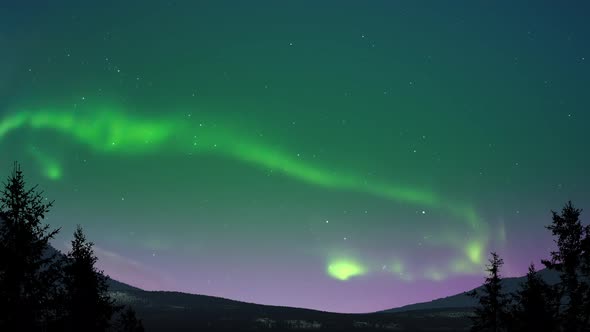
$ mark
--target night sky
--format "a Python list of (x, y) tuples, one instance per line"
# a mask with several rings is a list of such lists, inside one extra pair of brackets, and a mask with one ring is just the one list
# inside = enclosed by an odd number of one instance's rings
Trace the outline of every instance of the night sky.
[(547, 258), (553, 242), (544, 226), (550, 223), (550, 209), (559, 210), (568, 199), (581, 208), (590, 209), (588, 135), (590, 96), (590, 6), (584, 1), (461, 2), (433, 1), (111, 1), (3, 1), (0, 5), (0, 164), (2, 177), (9, 176), (13, 161), (20, 160), (29, 184), (39, 184), (55, 205), (46, 222), (63, 229), (52, 245), (66, 251), (76, 224), (81, 224), (94, 244), (101, 268), (113, 278), (149, 290), (176, 290), (266, 304), (293, 306), (341, 312), (369, 312), (449, 295), (480, 285), (488, 252), (496, 249), (506, 262), (504, 276), (523, 275), (529, 262)]

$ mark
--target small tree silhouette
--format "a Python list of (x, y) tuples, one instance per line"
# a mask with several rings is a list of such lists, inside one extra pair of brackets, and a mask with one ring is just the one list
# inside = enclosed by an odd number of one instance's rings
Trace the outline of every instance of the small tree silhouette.
[(505, 330), (508, 313), (507, 307), (509, 303), (506, 295), (502, 293), (502, 287), (500, 271), (503, 261), (496, 252), (492, 252), (489, 261), (490, 264), (486, 266), (487, 276), (481, 292), (474, 290), (467, 294), (479, 300), (479, 304), (474, 311), (472, 331), (491, 331), (495, 332)]
[(586, 284), (586, 291), (584, 295), (583, 306), (584, 310), (583, 311), (583, 324), (587, 330), (590, 330), (590, 285), (587, 284), (590, 283), (590, 225), (586, 225), (584, 232), (584, 238), (582, 241), (582, 256), (581, 273), (583, 277), (583, 280)]
[(118, 327), (117, 331), (124, 332), (143, 332), (144, 330), (143, 324), (142, 320), (137, 318), (135, 311), (132, 307), (128, 306), (122, 311), (117, 322)]
[(583, 227), (579, 218), (582, 211), (574, 207), (570, 201), (563, 207), (561, 215), (552, 210), (553, 218), (552, 225), (546, 226), (556, 238), (554, 241), (557, 245), (558, 250), (551, 252), (551, 260), (543, 260), (542, 262), (547, 268), (560, 272), (559, 296), (560, 308), (558, 315), (562, 327), (569, 332), (584, 331), (588, 324), (587, 316), (589, 312), (588, 305), (588, 282), (580, 279), (579, 274), (584, 272), (584, 261), (588, 254), (583, 249), (587, 244), (584, 238), (585, 232), (587, 237), (588, 228)]
[(13, 171), (0, 193), (0, 331), (35, 331), (52, 319), (56, 312), (53, 304), (57, 288), (55, 284), (59, 277), (59, 265), (55, 255), (47, 255), (48, 243), (60, 230), (50, 230), (48, 225), (43, 225), (42, 221), (52, 206), (52, 202), (46, 202), (42, 192), (37, 191), (37, 186), (27, 189), (22, 172), (19, 165), (15, 163)]
[(110, 325), (111, 316), (119, 309), (110, 297), (108, 293), (107, 277), (100, 271), (96, 269), (95, 264), (97, 260), (92, 248), (93, 242), (87, 242), (81, 227), (78, 226), (72, 241), (72, 249), (67, 255), (67, 262), (64, 268), (64, 278), (66, 321), (65, 325), (66, 329), (73, 331), (105, 331)]
[(535, 269), (535, 265), (531, 264), (528, 271), (525, 282), (521, 285), (521, 289), (516, 292), (513, 297), (515, 303), (511, 313), (512, 317), (511, 326), (513, 331), (557, 331), (558, 327), (557, 312), (559, 303), (557, 293), (554, 287), (548, 285), (539, 275)]

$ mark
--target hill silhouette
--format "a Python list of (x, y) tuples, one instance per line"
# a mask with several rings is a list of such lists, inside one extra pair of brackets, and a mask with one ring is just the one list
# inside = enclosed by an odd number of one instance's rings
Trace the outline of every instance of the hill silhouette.
[[(473, 307), (477, 304), (477, 300), (467, 294), (468, 293), (474, 290), (481, 290), (483, 286), (480, 286), (465, 292), (426, 302), (418, 303), (381, 311), (385, 313), (392, 313), (416, 310), (429, 310), (438, 309), (461, 308)], [(508, 293), (513, 293), (519, 289), (521, 284), (526, 280), (526, 276), (520, 277), (502, 278), (503, 289)], [(549, 284), (552, 285), (556, 284), (560, 281), (559, 277), (559, 273), (547, 269), (543, 269), (538, 272), (542, 279)]]
[[(148, 291), (125, 288), (131, 286), (112, 280), (118, 284), (124, 285), (122, 289), (111, 288), (112, 295), (119, 303), (133, 306), (144, 320), (145, 328), (151, 331), (163, 331), (169, 328), (184, 330), (191, 327), (200, 326), (213, 330), (245, 330), (257, 327), (271, 328), (271, 322), (275, 322), (275, 329), (279, 328), (279, 323), (289, 322), (293, 325), (307, 326), (312, 329), (314, 322), (323, 329), (355, 329), (377, 330), (418, 331), (445, 330), (454, 331), (468, 329), (470, 325), (469, 317), (476, 302), (473, 298), (467, 295), (469, 291), (423, 303), (418, 303), (373, 313), (359, 314), (344, 314), (297, 308), (254, 304), (216, 297), (175, 292)], [(506, 278), (502, 281), (508, 292), (516, 291), (526, 279), (522, 277)], [(557, 283), (560, 277), (557, 273), (545, 269), (539, 272), (544, 280), (551, 284)]]
[[(164, 331), (168, 329), (188, 330), (197, 326), (205, 327), (209, 330), (247, 330), (258, 327), (268, 329), (274, 321), (274, 329), (280, 329), (280, 323), (309, 328), (313, 329), (314, 323), (323, 329), (388, 330), (394, 329), (398, 331), (420, 331), (445, 330), (449, 331), (468, 330), (470, 323), (469, 317), (476, 303), (475, 299), (466, 294), (473, 289), (451, 296), (372, 313), (360, 314), (343, 314), (299, 308), (263, 305), (203, 295), (190, 294), (177, 292), (145, 291), (111, 279), (112, 284), (111, 293), (118, 303), (133, 306), (143, 320), (148, 331)], [(524, 276), (502, 279), (506, 292), (516, 291), (525, 280)], [(559, 283), (559, 273), (545, 269), (538, 272), (549, 285)]]

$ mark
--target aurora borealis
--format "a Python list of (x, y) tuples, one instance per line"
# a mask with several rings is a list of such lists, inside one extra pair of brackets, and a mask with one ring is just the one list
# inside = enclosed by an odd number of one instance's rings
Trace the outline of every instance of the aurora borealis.
[(19, 159), (30, 183), (37, 183), (56, 204), (46, 221), (63, 229), (53, 246), (64, 250), (77, 223), (82, 225), (95, 245), (102, 270), (118, 280), (150, 290), (172, 290), (225, 297), (250, 302), (345, 312), (368, 312), (459, 293), (480, 284), (487, 253), (495, 249), (505, 258), (505, 275), (523, 275), (529, 262), (545, 258), (552, 244), (543, 226), (550, 222), (549, 211), (572, 199), (581, 208), (589, 206), (587, 136), (590, 72), (588, 65), (590, 26), (584, 18), (589, 6), (580, 1), (570, 6), (538, 1), (519, 4), (440, 4), (433, 2), (297, 2), (279, 4), (271, 2), (102, 2), (100, 6), (71, 1), (30, 2), (0, 6), (0, 160), (7, 176), (13, 161)]

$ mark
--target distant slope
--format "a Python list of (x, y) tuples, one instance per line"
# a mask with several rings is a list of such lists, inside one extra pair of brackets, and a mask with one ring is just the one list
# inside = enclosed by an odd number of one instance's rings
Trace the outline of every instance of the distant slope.
[(124, 283), (118, 281), (114, 279), (109, 278), (107, 281), (108, 286), (110, 291), (114, 292), (115, 291), (141, 291), (141, 289)]
[[(141, 290), (141, 289), (109, 278), (107, 281), (108, 286), (110, 291), (134, 291)], [(56, 254), (62, 257), (66, 257), (63, 253), (51, 246), (50, 245), (45, 253), (46, 258), (47, 257)]]
[(208, 296), (169, 292), (147, 291), (137, 290), (135, 291), (114, 291), (110, 294), (120, 304), (131, 305), (143, 321), (147, 331), (249, 331), (270, 330), (281, 331), (290, 330), (361, 331), (391, 330), (398, 331), (457, 331), (468, 330), (470, 323), (469, 317), (471, 313), (470, 309), (458, 309), (421, 310), (396, 313), (342, 314), (297, 308), (261, 305)]
[[(469, 296), (465, 292), (444, 298), (440, 298), (432, 301), (408, 305), (397, 308), (386, 310), (381, 312), (390, 313), (403, 312), (413, 310), (429, 310), (438, 309), (461, 308), (473, 307), (477, 302), (475, 299)], [(505, 292), (515, 292), (526, 279), (526, 275), (522, 277), (503, 278), (503, 285)], [(559, 273), (545, 269), (539, 271), (539, 273), (543, 279), (550, 284), (556, 284), (559, 280)], [(475, 288), (481, 290), (483, 286)]]

